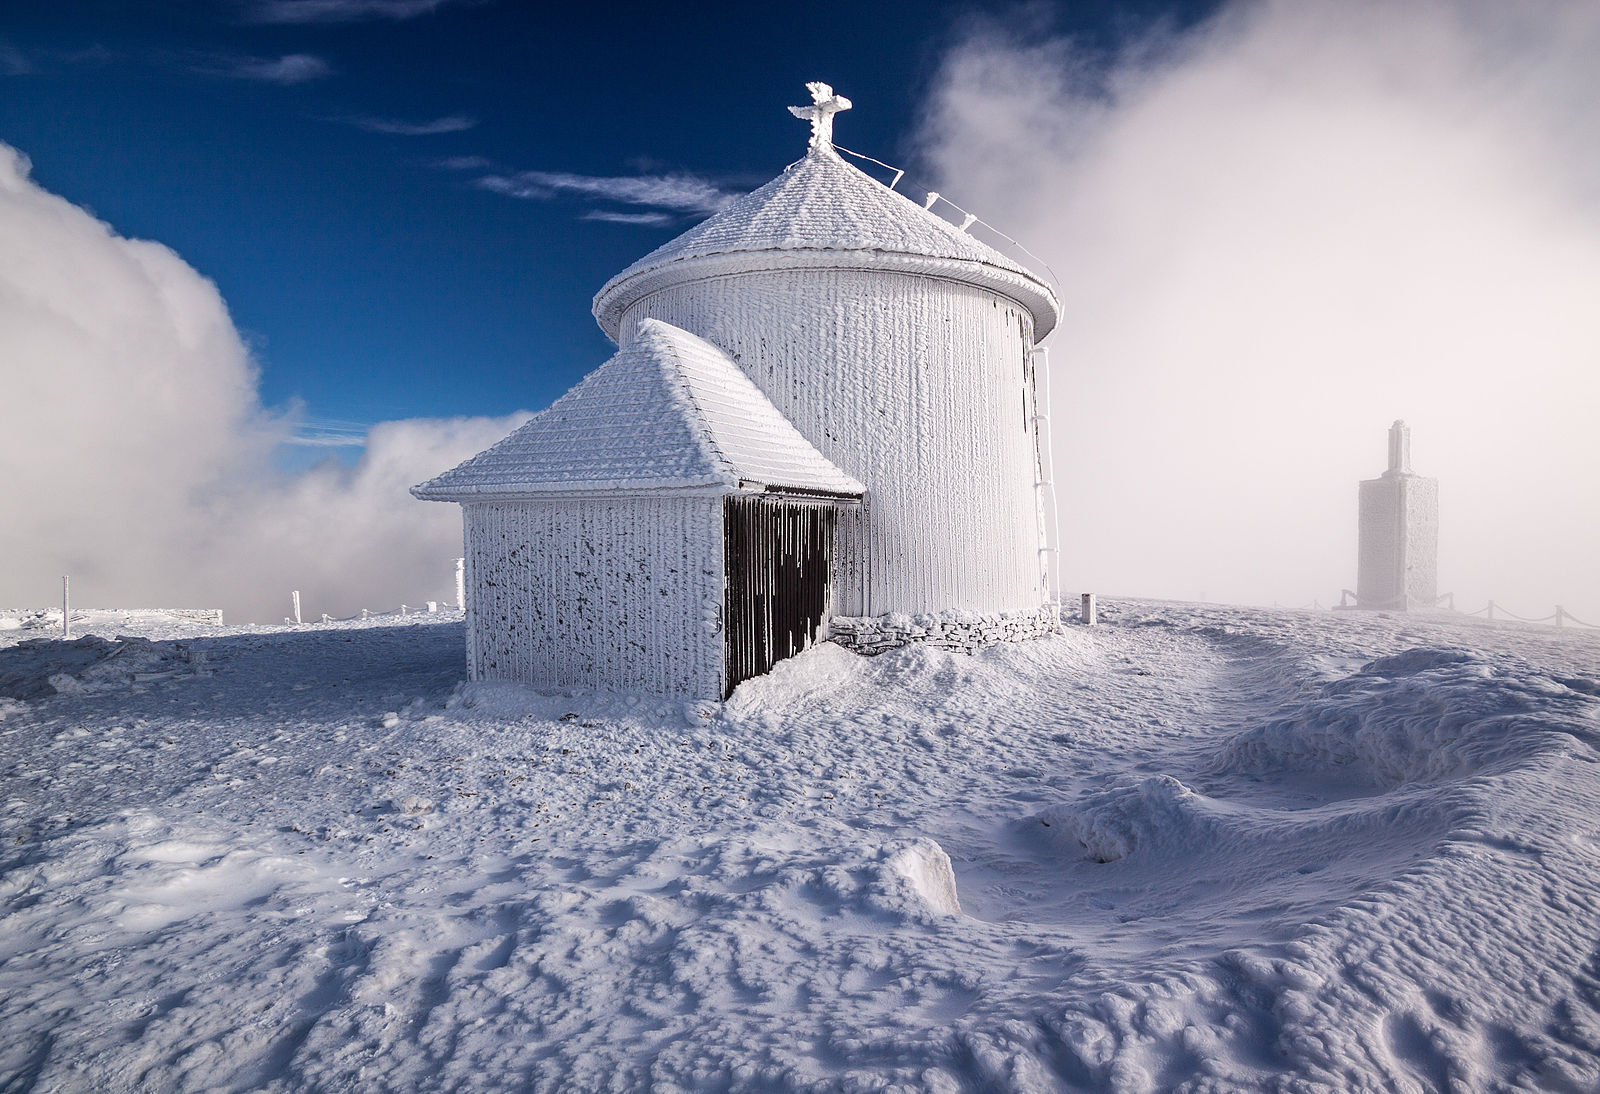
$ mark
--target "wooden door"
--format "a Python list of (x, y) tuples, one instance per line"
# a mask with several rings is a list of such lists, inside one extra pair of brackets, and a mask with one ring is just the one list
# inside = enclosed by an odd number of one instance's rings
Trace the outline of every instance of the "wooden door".
[(767, 494), (730, 496), (725, 503), (725, 604), (726, 660), (725, 697), (742, 681), (766, 672), (778, 661), (802, 651), (813, 642), (828, 613), (836, 515), (836, 509), (830, 501)]

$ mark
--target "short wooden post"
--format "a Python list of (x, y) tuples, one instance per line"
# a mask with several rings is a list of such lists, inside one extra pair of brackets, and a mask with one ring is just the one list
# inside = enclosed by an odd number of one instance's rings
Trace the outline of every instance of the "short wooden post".
[(1097, 625), (1097, 611), (1095, 594), (1086, 591), (1081, 598), (1081, 620), (1084, 625)]
[(293, 620), (295, 625), (300, 625), (302, 622), (301, 607), (301, 597), (298, 589), (291, 592)]
[(62, 631), (63, 639), (70, 639), (70, 613), (69, 580), (67, 575), (62, 576), (62, 602), (63, 608)]

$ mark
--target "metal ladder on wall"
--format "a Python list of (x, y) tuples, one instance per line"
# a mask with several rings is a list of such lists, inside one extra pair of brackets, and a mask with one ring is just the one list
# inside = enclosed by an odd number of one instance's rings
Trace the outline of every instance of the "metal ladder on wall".
[(1036, 516), (1041, 544), (1039, 550), (1041, 576), (1045, 586), (1046, 603), (1052, 605), (1056, 627), (1060, 626), (1061, 610), (1059, 510), (1054, 489), (1050, 424), (1049, 353), (1047, 348), (1035, 346), (1030, 350), (1033, 405)]

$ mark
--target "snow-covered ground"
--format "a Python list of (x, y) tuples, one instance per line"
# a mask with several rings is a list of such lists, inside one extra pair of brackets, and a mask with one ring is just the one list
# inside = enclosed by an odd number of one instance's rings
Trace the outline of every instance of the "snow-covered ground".
[(529, 693), (508, 685), (464, 687), (459, 616), (293, 628), (211, 628), (158, 618), (127, 619), (71, 646), (47, 639), (37, 616), (0, 631), (0, 702), (5, 811), (0, 860), (0, 1090), (31, 1090), (1281, 1090), (1596, 1090), (1600, 1062), (1600, 636), (1446, 618), (1286, 612), (1127, 601), (1105, 605), (1103, 626), (969, 656), (916, 647), (868, 660), (825, 645), (742, 687), (723, 709)]

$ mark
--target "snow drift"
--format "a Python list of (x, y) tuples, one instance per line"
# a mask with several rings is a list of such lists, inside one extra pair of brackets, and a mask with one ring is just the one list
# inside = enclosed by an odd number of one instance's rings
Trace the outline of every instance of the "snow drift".
[[(464, 687), (459, 617), (271, 631), (129, 621), (143, 639), (82, 646), (100, 660), (43, 662), (21, 628), (0, 632), (0, 673), (68, 675), (85, 685), (0, 703), (0, 1086), (45, 1089), (473, 1089), (1263, 1091), (1593, 1090), (1600, 1081), (1600, 986), (1594, 949), (1600, 903), (1600, 636), (1450, 620), (1111, 602), (1103, 626), (970, 656), (920, 647), (867, 660), (825, 644), (742, 686), (721, 712), (520, 689)], [(155, 652), (160, 674), (112, 671)]]

